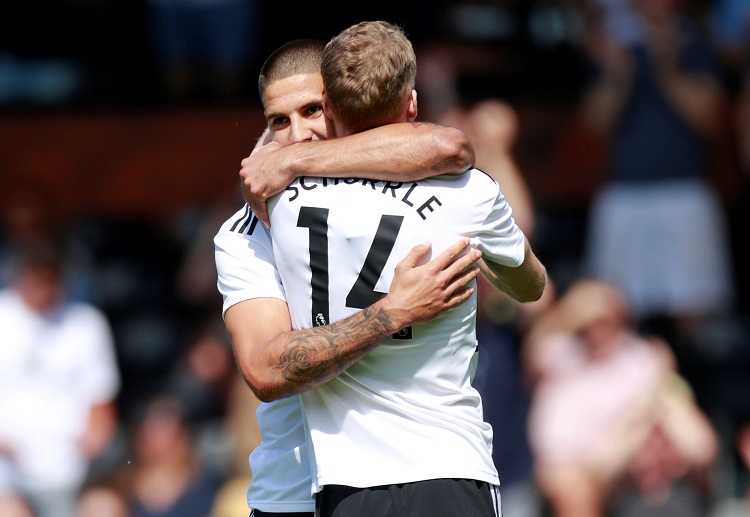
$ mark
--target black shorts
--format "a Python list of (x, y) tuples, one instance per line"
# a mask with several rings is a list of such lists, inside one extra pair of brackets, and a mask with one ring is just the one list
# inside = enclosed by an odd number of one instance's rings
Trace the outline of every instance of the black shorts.
[(326, 485), (322, 491), (316, 495), (316, 508), (315, 517), (465, 517), (501, 517), (499, 492), (495, 486), (485, 482), (465, 479), (436, 479), (409, 483), (363, 488), (359, 488), (340, 485)]

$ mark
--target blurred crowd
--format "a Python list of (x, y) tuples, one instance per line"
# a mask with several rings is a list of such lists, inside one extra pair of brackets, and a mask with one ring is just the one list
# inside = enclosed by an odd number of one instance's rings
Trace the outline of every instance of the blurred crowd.
[[(500, 475), (503, 513), (512, 517), (750, 516), (750, 218), (750, 0), (501, 0), (463, 2), (412, 2), (408, 8), (349, 13), (362, 19), (387, 19), (402, 23), (417, 49), (420, 119), (463, 128), (475, 146), (477, 166), (498, 180), (516, 220), (547, 267), (551, 284), (541, 301), (520, 306), (480, 283), (479, 361), (475, 382), (494, 433), (493, 455)], [(243, 203), (238, 191), (197, 212), (188, 210), (171, 221), (65, 219), (56, 218), (54, 197), (32, 189), (18, 191), (3, 204), (0, 231), (0, 376), (0, 517), (246, 517), (247, 455), (260, 441), (254, 413), (258, 403), (239, 375), (221, 317), (211, 240), (222, 222)], [(300, 36), (325, 39), (355, 20), (329, 20), (314, 33), (269, 22), (278, 12), (268, 3), (250, 0), (145, 0), (140, 3), (94, 0), (23, 3), (16, 15), (64, 44), (53, 49), (18, 35), (19, 27), (5, 16), (0, 23), (0, 103), (10, 109), (122, 102), (254, 102), (256, 67), (269, 47)], [(606, 155), (582, 224), (571, 227), (560, 211), (541, 205), (530, 185), (519, 143), (523, 123), (516, 104), (565, 104), (588, 136), (601, 142)], [(717, 186), (715, 169), (729, 162), (738, 174), (730, 193)], [(117, 38), (131, 27), (143, 29), (143, 40)], [(132, 75), (118, 88), (124, 70)], [(54, 16), (37, 18), (39, 8)]]

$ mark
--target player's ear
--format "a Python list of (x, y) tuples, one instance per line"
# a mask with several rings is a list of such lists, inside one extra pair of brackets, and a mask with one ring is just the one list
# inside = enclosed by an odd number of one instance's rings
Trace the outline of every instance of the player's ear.
[(322, 100), (322, 106), (324, 115), (329, 119), (333, 119), (333, 108), (328, 97), (324, 89)]
[(328, 138), (335, 138), (337, 137), (334, 120), (333, 119), (333, 109), (327, 96), (324, 91), (323, 97), (322, 104)]
[(412, 122), (416, 120), (418, 111), (417, 108), (417, 94), (416, 90), (412, 89), (409, 96), (407, 103), (407, 114), (408, 120)]

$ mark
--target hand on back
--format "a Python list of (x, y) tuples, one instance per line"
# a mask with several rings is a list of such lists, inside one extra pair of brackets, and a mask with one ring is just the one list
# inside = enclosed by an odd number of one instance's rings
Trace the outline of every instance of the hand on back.
[(435, 258), (421, 266), (416, 265), (430, 251), (431, 243), (418, 244), (397, 266), (389, 293), (383, 301), (397, 313), (396, 317), (403, 318), (405, 326), (426, 322), (453, 307), (467, 300), (474, 291), (474, 287), (467, 287), (468, 283), (477, 277), (480, 268), (473, 266), (481, 256), (481, 252), (469, 248), (470, 241), (467, 237), (456, 242)]

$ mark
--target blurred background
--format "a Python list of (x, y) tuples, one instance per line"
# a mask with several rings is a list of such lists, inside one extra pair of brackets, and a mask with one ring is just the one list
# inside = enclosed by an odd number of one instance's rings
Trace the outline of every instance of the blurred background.
[[(459, 126), (473, 139), (479, 166), (496, 177), (554, 283), (547, 301), (527, 308), (485, 295), (479, 329), (487, 354), (476, 380), (495, 431), (496, 462), (504, 485), (504, 514), (511, 517), (670, 515), (750, 516), (748, 465), (750, 458), (750, 119), (750, 2), (741, 0), (525, 0), (333, 2), (246, 0), (30, 0), (3, 2), (0, 25), (0, 288), (13, 289), (19, 277), (14, 251), (48, 236), (61, 245), (65, 296), (100, 310), (110, 328), (115, 371), (85, 403), (109, 408), (95, 430), (82, 475), (62, 474), (76, 480), (75, 513), (94, 516), (246, 516), (247, 455), (258, 440), (254, 398), (238, 376), (221, 317), (212, 240), (222, 222), (241, 206), (237, 172), (265, 126), (257, 89), (257, 74), (265, 57), (283, 42), (301, 37), (327, 40), (354, 22), (382, 19), (402, 25), (417, 51), (420, 120)], [(0, 516), (49, 515), (31, 507), (14, 466), (24, 454), (14, 449), (12, 437), (20, 434), (18, 410), (34, 403), (14, 396), (23, 385), (15, 359), (0, 351), (0, 396), (13, 401), (0, 412)], [(664, 395), (640, 377), (651, 362), (627, 356), (607, 363), (591, 351), (602, 325), (618, 323), (647, 342), (659, 341), (659, 368), (677, 376), (682, 396)], [(565, 295), (591, 277), (615, 286), (622, 301), (595, 316), (585, 302), (565, 306)], [(589, 381), (571, 401), (543, 399), (544, 381), (572, 371)], [(588, 418), (613, 449), (590, 449), (570, 438), (580, 454), (547, 458), (545, 451), (566, 447), (561, 435), (582, 436)], [(544, 358), (542, 342), (559, 331), (582, 341), (578, 352)], [(633, 404), (653, 411), (637, 415), (646, 430), (640, 443), (624, 447)], [(687, 420), (661, 421), (663, 399), (679, 399)], [(50, 397), (33, 421), (53, 427)], [(540, 421), (560, 433), (535, 434)], [(664, 429), (704, 429), (693, 437)], [(581, 370), (552, 371), (551, 365), (575, 365)], [(604, 400), (587, 400), (581, 393), (607, 395)], [(657, 456), (666, 458), (658, 465), (644, 465)], [(5, 325), (23, 324), (7, 315)], [(41, 442), (63, 440), (53, 433)]]

